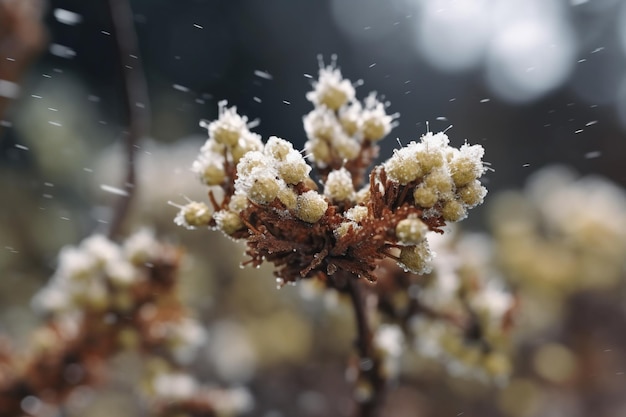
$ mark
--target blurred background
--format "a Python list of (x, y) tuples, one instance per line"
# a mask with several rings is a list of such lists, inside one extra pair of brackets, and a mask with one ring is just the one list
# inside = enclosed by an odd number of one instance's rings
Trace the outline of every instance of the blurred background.
[[(301, 118), (313, 107), (304, 97), (319, 69), (318, 55), (328, 64), (334, 54), (345, 78), (363, 81), (356, 94), (361, 98), (375, 90), (391, 103), (387, 111), (400, 113), (399, 125), (382, 144), (382, 160), (400, 145), (419, 138), (424, 132), (446, 130), (455, 147), (465, 142), (482, 144), (493, 169), (486, 177), (489, 194), (485, 205), (474, 210), (463, 227), (483, 232), (503, 216), (488, 221), (490, 197), (508, 189), (521, 189), (530, 175), (547, 166), (562, 163), (581, 175), (598, 175), (613, 183), (620, 194), (626, 182), (626, 0), (324, 0), (312, 1), (270, 0), (130, 0), (149, 94), (152, 116), (149, 134), (138, 146), (139, 191), (128, 229), (146, 225), (188, 248), (183, 291), (214, 337), (204, 353), (212, 358), (205, 374), (224, 383), (251, 383), (259, 405), (253, 414), (267, 417), (333, 415), (345, 413), (350, 388), (344, 385), (342, 371), (352, 338), (350, 309), (301, 306), (299, 289), (288, 288), (276, 293), (270, 269), (263, 269), (267, 277), (249, 277), (262, 272), (237, 269), (243, 249), (215, 233), (182, 230), (171, 224), (176, 211), (167, 201), (184, 202), (184, 196), (201, 200), (207, 193), (188, 170), (206, 136), (198, 121), (217, 117), (217, 102), (224, 99), (252, 120), (261, 120), (255, 132), (286, 138), (302, 149), (305, 139)], [(22, 76), (20, 93), (0, 117), (0, 331), (9, 334), (18, 344), (27, 345), (29, 331), (39, 322), (29, 308), (29, 299), (53, 272), (58, 249), (103, 228), (111, 218), (114, 198), (106, 186), (119, 186), (124, 170), (121, 136), (127, 122), (122, 72), (107, 1), (50, 0), (29, 1), (48, 38)], [(520, 391), (491, 405), (487, 394), (446, 382), (424, 383), (424, 379), (400, 386), (390, 400), (398, 408), (387, 415), (405, 415), (620, 416), (624, 411), (624, 340), (603, 341), (593, 349), (613, 351), (602, 384), (621, 388), (607, 398), (589, 400), (585, 408), (576, 403), (569, 379), (553, 381), (530, 373), (515, 387)], [(596, 293), (573, 312), (590, 311), (610, 317), (596, 326), (607, 326), (607, 334), (623, 331), (624, 298), (613, 298), (609, 308)], [(524, 398), (524, 404), (536, 402), (545, 381), (561, 395), (561, 407), (511, 407), (510, 398)], [(271, 343), (271, 323), (292, 336), (279, 349)], [(114, 388), (110, 390), (123, 415), (133, 415)], [(562, 336), (563, 327), (553, 328), (532, 342)], [(235, 359), (218, 356), (234, 344), (240, 348)], [(618, 275), (624, 279), (622, 252), (617, 254)], [(447, 394), (462, 397), (453, 407), (443, 399)], [(588, 331), (595, 324), (566, 317), (567, 323), (586, 323)], [(593, 200), (574, 201), (594, 211)], [(0, 84), (0, 96), (9, 97), (8, 86)], [(519, 362), (532, 368), (530, 354)], [(235, 370), (218, 364), (249, 365)]]

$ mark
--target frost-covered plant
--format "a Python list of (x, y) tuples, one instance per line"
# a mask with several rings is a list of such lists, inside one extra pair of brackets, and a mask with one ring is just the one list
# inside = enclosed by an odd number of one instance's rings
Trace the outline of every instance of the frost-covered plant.
[[(338, 271), (374, 281), (377, 261), (391, 256), (405, 269), (417, 273), (428, 272), (431, 255), (426, 237), (426, 231), (442, 232), (441, 226), (465, 219), (468, 210), (483, 202), (486, 190), (478, 180), (486, 170), (481, 159), (485, 150), (479, 145), (464, 145), (459, 149), (451, 147), (446, 133), (428, 133), (399, 150), (386, 162), (373, 168), (364, 187), (356, 189), (355, 185), (364, 184), (362, 173), (377, 152), (374, 143), (391, 130), (395, 116), (386, 115), (383, 104), (370, 95), (365, 106), (355, 101), (353, 88), (334, 66), (320, 68), (320, 77), (307, 97), (316, 105), (315, 110), (304, 118), (308, 139), (305, 147), (312, 162), (322, 173), (322, 193), (310, 176), (311, 168), (303, 155), (286, 140), (273, 136), (264, 145), (256, 134), (250, 132), (247, 118), (236, 113), (236, 109), (221, 102), (218, 120), (205, 124), (210, 134), (192, 168), (203, 182), (210, 186), (210, 204), (192, 201), (182, 207), (175, 219), (177, 223), (188, 228), (208, 226), (236, 239), (246, 239), (251, 263), (256, 266), (266, 260), (275, 264), (280, 284), (313, 277), (328, 280)], [(351, 129), (343, 128), (342, 114), (353, 111)], [(371, 135), (369, 125), (381, 126), (377, 135)], [(313, 112), (323, 113), (324, 117), (311, 116)]]
[[(202, 325), (191, 316), (177, 295), (178, 271), (181, 255), (180, 249), (158, 242), (150, 231), (142, 230), (126, 239), (121, 246), (102, 235), (91, 235), (76, 246), (67, 246), (61, 250), (57, 270), (46, 286), (37, 293), (32, 302), (33, 308), (46, 316), (46, 324), (37, 330), (33, 338), (33, 350), (27, 358), (13, 358), (0, 367), (0, 410), (7, 415), (21, 415), (24, 410), (24, 398), (31, 397), (40, 402), (42, 407), (52, 409), (62, 403), (76, 387), (97, 383), (102, 377), (102, 370), (108, 359), (123, 351), (138, 351), (147, 363), (144, 384), (145, 399), (158, 415), (169, 415), (171, 409), (180, 412), (199, 412), (210, 416), (230, 415), (238, 403), (243, 411), (250, 406), (250, 400), (226, 404), (230, 394), (227, 390), (210, 389), (201, 385), (185, 368), (194, 357), (197, 348), (205, 342), (206, 334)], [(25, 365), (17, 366), (21, 360)]]
[[(357, 99), (354, 88), (334, 64), (320, 67), (319, 76), (306, 98), (314, 104), (314, 109), (303, 118), (307, 139), (304, 156), (287, 140), (272, 135), (264, 145), (246, 117), (238, 114), (235, 108), (220, 102), (218, 119), (203, 124), (210, 134), (192, 168), (202, 182), (209, 186), (209, 203), (190, 201), (180, 208), (174, 222), (190, 229), (206, 226), (246, 243), (249, 259), (244, 263), (258, 266), (267, 261), (273, 263), (279, 286), (303, 279), (319, 279), (328, 287), (351, 294), (357, 320), (359, 353), (362, 363), (369, 364), (357, 370), (359, 381), (356, 394), (363, 416), (377, 408), (377, 394), (384, 386), (380, 358), (372, 343), (372, 336), (360, 291), (362, 277), (372, 284), (379, 279), (378, 265), (386, 258), (394, 259), (404, 271), (419, 274), (431, 272), (433, 254), (429, 248), (427, 232), (443, 233), (443, 226), (465, 219), (469, 209), (481, 204), (487, 191), (479, 180), (486, 170), (482, 160), (484, 149), (479, 145), (452, 147), (446, 134), (429, 132), (398, 150), (385, 162), (366, 172), (378, 154), (378, 142), (390, 132), (398, 116), (387, 114), (388, 103), (382, 103), (373, 92), (362, 103)], [(306, 159), (318, 170), (322, 190), (310, 175), (312, 170)]]

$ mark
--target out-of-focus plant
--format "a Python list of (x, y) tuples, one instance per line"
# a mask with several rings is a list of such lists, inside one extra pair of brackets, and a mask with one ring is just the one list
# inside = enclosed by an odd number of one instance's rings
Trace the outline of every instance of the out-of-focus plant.
[(23, 358), (4, 350), (0, 387), (0, 409), (3, 415), (19, 415), (23, 412), (38, 415), (63, 403), (75, 388), (95, 383), (102, 378), (107, 360), (124, 350), (136, 350), (146, 362), (143, 394), (152, 409), (162, 415), (193, 410), (208, 415), (230, 414), (233, 408), (250, 406), (249, 400), (227, 403), (232, 393), (201, 386), (185, 369), (206, 337), (203, 327), (191, 316), (177, 295), (178, 270), (181, 254), (180, 249), (157, 242), (151, 232), (143, 230), (130, 237), (120, 246), (101, 235), (91, 235), (77, 247), (65, 247), (61, 252), (57, 270), (49, 282), (33, 299), (33, 308), (47, 316), (46, 324), (35, 332), (29, 354)]
[(617, 287), (624, 275), (624, 260), (626, 256), (626, 196), (621, 188), (603, 178), (590, 176), (578, 179), (575, 172), (563, 166), (552, 166), (538, 171), (530, 178), (524, 191), (511, 191), (500, 194), (494, 201), (491, 212), (491, 218), (499, 263), (504, 274), (518, 287), (529, 303), (537, 303), (525, 311), (530, 325), (535, 328), (551, 325), (559, 318), (565, 300), (575, 294), (591, 290), (610, 290)]
[[(568, 167), (555, 165), (541, 169), (530, 177), (524, 189), (504, 192), (494, 197), (490, 217), (495, 245), (494, 255), (498, 268), (516, 290), (522, 305), (515, 345), (525, 355), (518, 360), (515, 376), (500, 396), (499, 407), (509, 416), (531, 416), (541, 410), (548, 412), (552, 407), (565, 408), (583, 415), (611, 415), (623, 405), (610, 399), (624, 396), (619, 380), (626, 352), (622, 329), (626, 322), (623, 308), (624, 280), (626, 276), (626, 194), (621, 187), (600, 176), (580, 176)], [(552, 401), (560, 397), (558, 405)]]

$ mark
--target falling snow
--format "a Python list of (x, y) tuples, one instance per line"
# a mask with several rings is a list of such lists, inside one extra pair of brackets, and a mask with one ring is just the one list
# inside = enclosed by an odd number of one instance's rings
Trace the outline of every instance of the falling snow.
[(129, 196), (129, 192), (125, 190), (118, 187), (113, 186), (104, 184), (101, 184), (100, 187), (102, 190), (110, 193), (122, 196)]
[(268, 72), (267, 71), (255, 70), (254, 73), (254, 75), (260, 78), (271, 80), (273, 79), (273, 76)]
[(594, 159), (599, 157), (603, 154), (602, 153), (601, 151), (591, 151), (584, 154), (585, 159)]
[(76, 56), (76, 52), (71, 48), (70, 47), (54, 43), (52, 44), (51, 44), (49, 48), (49, 52), (53, 55), (63, 58), (73, 58)]
[(74, 12), (64, 9), (58, 8), (54, 10), (54, 15), (57, 20), (61, 23), (66, 24), (72, 26), (78, 24), (82, 22), (82, 16)]

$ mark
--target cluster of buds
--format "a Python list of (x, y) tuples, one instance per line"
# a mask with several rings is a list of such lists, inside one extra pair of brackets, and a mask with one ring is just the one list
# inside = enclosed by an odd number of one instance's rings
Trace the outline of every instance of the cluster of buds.
[(545, 292), (569, 293), (590, 288), (605, 288), (613, 286), (623, 274), (623, 261), (626, 254), (626, 196), (621, 188), (600, 177), (577, 178), (575, 173), (565, 167), (549, 167), (537, 172), (530, 178), (525, 190), (521, 192), (509, 192), (501, 195), (495, 202), (492, 218), (503, 264), (508, 275), (523, 287), (533, 287)]
[(356, 185), (378, 153), (375, 143), (387, 136), (395, 125), (398, 114), (387, 115), (386, 108), (389, 104), (378, 100), (376, 93), (370, 93), (362, 103), (355, 98), (355, 88), (349, 80), (343, 79), (342, 74), (334, 63), (324, 68), (321, 64), (318, 80), (313, 83), (313, 91), (308, 92), (306, 98), (314, 104), (314, 109), (303, 118), (304, 129), (308, 139), (305, 145), (306, 152), (324, 180), (331, 171), (344, 167), (355, 174), (353, 180)]
[(411, 373), (410, 369), (403, 369), (401, 363), (408, 351), (424, 359), (434, 360), (444, 365), (450, 374), (487, 381), (501, 382), (506, 381), (512, 370), (509, 354), (510, 334), (518, 304), (516, 296), (510, 294), (494, 268), (493, 249), (490, 241), (486, 236), (474, 234), (463, 234), (450, 231), (444, 235), (430, 235), (431, 244), (438, 255), (432, 261), (433, 270), (424, 276), (404, 273), (391, 263), (385, 262), (380, 266), (379, 281), (372, 289), (378, 309), (380, 324), (375, 335), (379, 356), (388, 377), (397, 378), (401, 372)]
[(404, 269), (417, 273), (429, 272), (431, 255), (426, 237), (428, 231), (442, 232), (441, 226), (464, 219), (469, 209), (481, 203), (487, 191), (478, 180), (484, 172), (482, 147), (465, 145), (458, 149), (451, 147), (445, 133), (425, 134), (418, 143), (413, 142), (398, 151), (387, 161), (371, 170), (368, 181), (364, 173), (378, 153), (377, 143), (392, 129), (396, 115), (388, 115), (383, 104), (372, 94), (361, 104), (356, 100), (353, 86), (334, 65), (320, 68), (319, 77), (306, 97), (316, 106), (303, 120), (308, 138), (305, 149), (320, 175), (323, 191), (319, 191), (316, 183), (310, 176), (311, 168), (287, 140), (271, 136), (264, 146), (249, 130), (247, 119), (221, 104), (218, 119), (205, 125), (209, 131), (209, 137), (193, 167), (209, 188), (210, 205), (192, 201), (181, 207), (175, 221), (189, 228), (208, 226), (221, 231), (233, 238), (246, 240), (251, 264), (257, 266), (266, 261), (274, 262), (280, 285), (303, 278), (317, 277), (331, 285), (337, 273), (376, 281), (376, 265), (385, 257), (394, 258)]
[(415, 336), (415, 347), (421, 354), (435, 358), (444, 363), (451, 374), (501, 382), (506, 381), (512, 369), (509, 354), (509, 337), (518, 303), (516, 297), (507, 291), (505, 285), (494, 268), (492, 243), (486, 235), (466, 234), (455, 236), (451, 234), (434, 239), (433, 245), (438, 255), (434, 261), (433, 272), (414, 295), (417, 303), (425, 314), (419, 314), (409, 319), (411, 331)]
[(591, 176), (579, 178), (575, 172), (563, 166), (551, 166), (534, 173), (523, 190), (504, 192), (494, 200), (491, 220), (498, 249), (499, 262), (504, 273), (520, 290), (524, 297), (524, 304), (530, 306), (524, 310), (527, 327), (538, 329), (554, 322), (560, 315), (566, 297), (589, 290), (601, 290), (614, 289), (624, 276), (624, 260), (626, 256), (626, 195), (620, 187), (601, 177)]
[(102, 235), (93, 235), (87, 238), (77, 247), (68, 246), (61, 250), (58, 267), (50, 282), (33, 297), (33, 307), (46, 315), (46, 324), (35, 332), (33, 350), (20, 368), (0, 367), (0, 409), (11, 415), (20, 415), (24, 410), (24, 398), (31, 398), (48, 407), (61, 404), (76, 387), (98, 383), (105, 361), (122, 351), (138, 351), (148, 362), (160, 361), (159, 372), (148, 372), (145, 383), (148, 402), (160, 410), (165, 395), (169, 407), (173, 399), (162, 388), (164, 375), (175, 373), (194, 381), (192, 390), (174, 399), (181, 410), (198, 395), (203, 398), (204, 415), (220, 415), (220, 409), (205, 399), (205, 390), (183, 369), (194, 357), (197, 349), (206, 339), (206, 334), (200, 323), (190, 316), (177, 294), (178, 268), (182, 252), (174, 247), (158, 242), (149, 230), (141, 230), (119, 245)]

